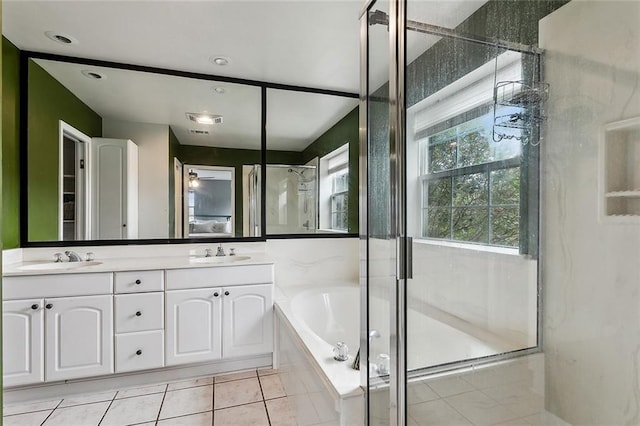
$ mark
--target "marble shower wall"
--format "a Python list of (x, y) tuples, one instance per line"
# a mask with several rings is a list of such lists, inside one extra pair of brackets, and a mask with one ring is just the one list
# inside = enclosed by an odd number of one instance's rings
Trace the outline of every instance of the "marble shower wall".
[(599, 146), (602, 127), (605, 123), (640, 116), (640, 3), (628, 1), (586, 1), (574, 0), (540, 21), (540, 46), (545, 49), (544, 78), (550, 85), (550, 97), (545, 113), (548, 117), (543, 131), (542, 162), (543, 343), (546, 356), (546, 409), (572, 424), (640, 424), (640, 292), (640, 222), (629, 224), (602, 222), (598, 216), (598, 194)]

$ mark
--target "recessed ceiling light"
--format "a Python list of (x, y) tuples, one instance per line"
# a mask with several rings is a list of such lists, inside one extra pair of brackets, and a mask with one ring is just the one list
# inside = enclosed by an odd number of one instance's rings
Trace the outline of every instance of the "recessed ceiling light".
[(217, 86), (212, 88), (213, 91), (218, 94), (222, 94), (226, 93), (226, 89), (225, 88), (220, 86)]
[(209, 125), (218, 124), (223, 124), (223, 116), (219, 115), (215, 115), (206, 113), (186, 113), (186, 117), (191, 121), (195, 122), (199, 124)]
[(223, 66), (229, 65), (231, 61), (230, 58), (222, 56), (217, 56), (215, 55), (210, 57), (210, 61), (214, 64), (216, 65)]
[(105, 74), (96, 71), (88, 70), (82, 70), (81, 73), (86, 77), (93, 80), (103, 80), (107, 78)]
[(71, 36), (67, 34), (60, 33), (52, 31), (48, 31), (44, 33), (48, 38), (56, 42), (61, 44), (66, 45), (78, 44), (78, 40)]

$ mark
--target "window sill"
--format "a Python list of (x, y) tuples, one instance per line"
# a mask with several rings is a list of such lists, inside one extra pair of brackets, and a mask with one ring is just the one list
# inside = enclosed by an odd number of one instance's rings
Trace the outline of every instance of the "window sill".
[(345, 234), (349, 232), (346, 230), (325, 229), (320, 228), (316, 231), (324, 233), (341, 233)]
[(413, 241), (415, 243), (429, 245), (457, 248), (467, 250), (509, 255), (520, 255), (518, 248), (510, 248), (477, 244), (470, 244), (466, 243), (432, 239), (414, 238)]

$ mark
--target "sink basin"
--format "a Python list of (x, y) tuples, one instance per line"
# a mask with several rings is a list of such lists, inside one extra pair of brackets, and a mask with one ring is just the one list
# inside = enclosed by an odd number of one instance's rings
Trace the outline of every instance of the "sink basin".
[(217, 256), (207, 257), (200, 257), (190, 258), (190, 262), (194, 263), (221, 264), (232, 263), (240, 261), (244, 261), (252, 258), (249, 256), (241, 256), (235, 255), (237, 256), (223, 256), (215, 257)]
[(20, 266), (18, 269), (26, 271), (57, 270), (66, 270), (82, 268), (90, 266), (94, 266), (102, 264), (102, 262), (96, 261), (85, 261), (81, 262), (52, 262), (36, 263)]

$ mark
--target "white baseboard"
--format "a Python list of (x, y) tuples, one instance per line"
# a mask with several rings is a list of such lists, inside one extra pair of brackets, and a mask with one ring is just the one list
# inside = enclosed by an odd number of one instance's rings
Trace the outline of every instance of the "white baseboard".
[(142, 387), (150, 385), (186, 380), (197, 377), (212, 376), (232, 372), (272, 366), (273, 355), (269, 353), (264, 355), (212, 362), (168, 367), (140, 372), (134, 372), (71, 380), (60, 382), (32, 385), (3, 389), (3, 403), (7, 404), (57, 399), (87, 393)]

